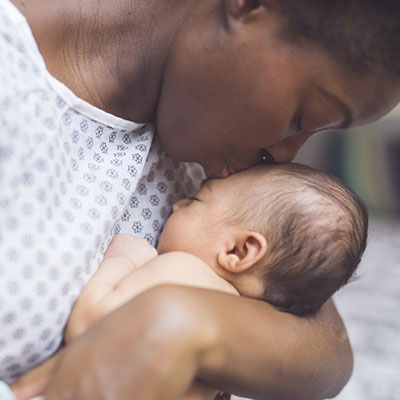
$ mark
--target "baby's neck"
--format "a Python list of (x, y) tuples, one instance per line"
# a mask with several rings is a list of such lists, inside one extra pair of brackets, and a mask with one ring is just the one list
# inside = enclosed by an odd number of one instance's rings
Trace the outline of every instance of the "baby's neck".
[(263, 280), (259, 277), (252, 271), (247, 271), (239, 273), (233, 273), (229, 271), (218, 265), (212, 265), (208, 264), (211, 269), (220, 277), (233, 286), (238, 293), (243, 296), (251, 298), (259, 299), (264, 297), (264, 292), (265, 288)]

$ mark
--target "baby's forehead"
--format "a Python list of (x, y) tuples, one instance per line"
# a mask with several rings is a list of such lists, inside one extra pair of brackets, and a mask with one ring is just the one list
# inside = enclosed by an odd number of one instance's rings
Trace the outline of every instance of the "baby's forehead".
[(229, 176), (225, 178), (209, 179), (204, 180), (201, 185), (200, 190), (204, 193), (211, 192), (209, 193), (221, 195), (232, 193), (232, 189), (238, 188), (243, 186), (246, 182), (249, 182), (249, 179), (246, 180), (242, 173), (240, 172)]
[(297, 193), (300, 197), (302, 190), (298, 194), (296, 190), (291, 191), (294, 187), (306, 190), (308, 186), (320, 185), (324, 186), (326, 183), (326, 177), (309, 167), (293, 163), (288, 164), (263, 164), (257, 165), (243, 171), (233, 174), (226, 178), (218, 179), (207, 179), (203, 181), (200, 190), (207, 190), (218, 194), (225, 193), (232, 193), (232, 189), (244, 195), (254, 195), (259, 191), (265, 194), (270, 190), (272, 191), (286, 188), (290, 190), (293, 196)]
[(203, 182), (199, 192), (214, 199), (225, 199), (232, 206), (235, 204), (240, 206), (242, 200), (248, 197), (252, 197), (259, 198), (264, 197), (269, 190), (269, 188), (273, 189), (274, 185), (272, 183), (273, 180), (270, 174), (265, 171), (255, 171), (253, 167), (252, 169), (233, 174), (226, 178), (220, 179), (208, 179)]
[(319, 186), (332, 186), (332, 182), (326, 181), (325, 176), (322, 176), (311, 168), (304, 166), (292, 163), (290, 164), (261, 164), (235, 174), (223, 179), (213, 179), (205, 181), (202, 187), (211, 191), (219, 194), (223, 193), (236, 194), (247, 197), (253, 196), (257, 198), (262, 197), (264, 201), (268, 201), (269, 196), (273, 195), (286, 194), (291, 196), (286, 196), (288, 201), (295, 201), (299, 197), (307, 197), (312, 194), (321, 196)]

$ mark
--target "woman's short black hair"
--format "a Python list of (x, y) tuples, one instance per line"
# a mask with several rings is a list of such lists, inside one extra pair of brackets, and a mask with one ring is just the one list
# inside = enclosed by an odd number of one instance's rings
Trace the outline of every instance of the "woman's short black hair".
[(294, 43), (312, 43), (318, 45), (324, 49), (339, 62), (354, 72), (366, 74), (380, 72), (386, 73), (395, 79), (400, 77), (400, 0), (278, 0), (278, 11), (286, 22), (281, 33), (283, 38)]

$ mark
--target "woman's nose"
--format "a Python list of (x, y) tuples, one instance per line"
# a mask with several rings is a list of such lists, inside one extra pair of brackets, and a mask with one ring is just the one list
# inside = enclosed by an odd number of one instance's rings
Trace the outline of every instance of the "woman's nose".
[(289, 137), (282, 141), (278, 143), (268, 147), (267, 149), (271, 154), (274, 158), (277, 163), (284, 163), (291, 162), (295, 157), (300, 148), (313, 133), (306, 132)]

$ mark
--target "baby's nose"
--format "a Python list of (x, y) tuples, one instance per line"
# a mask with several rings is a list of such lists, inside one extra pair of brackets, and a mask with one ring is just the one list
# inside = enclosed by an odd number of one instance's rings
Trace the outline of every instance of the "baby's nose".
[(187, 201), (187, 199), (182, 199), (173, 204), (173, 212), (175, 212), (184, 205)]

